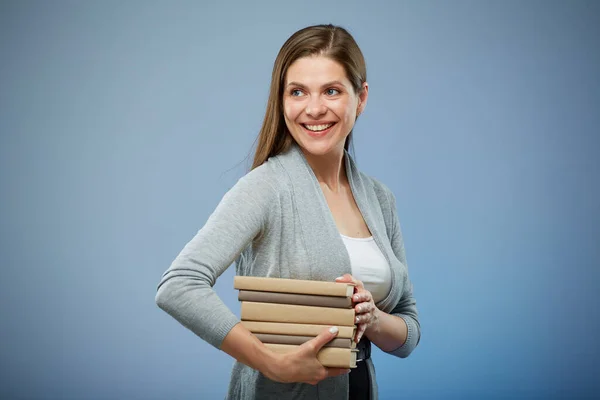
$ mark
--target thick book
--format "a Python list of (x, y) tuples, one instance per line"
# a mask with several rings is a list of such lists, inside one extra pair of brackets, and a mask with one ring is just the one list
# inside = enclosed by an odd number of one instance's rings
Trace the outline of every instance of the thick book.
[[(322, 365), (327, 367), (344, 368), (356, 368), (356, 362), (357, 350), (331, 347), (321, 348), (317, 354), (317, 358)], [(286, 353), (294, 350), (299, 346), (282, 344), (273, 344), (267, 343), (264, 345), (273, 351), (280, 353)]]
[(354, 292), (354, 284), (346, 283), (304, 280), (246, 276), (234, 276), (234, 288), (238, 290), (244, 290), (261, 291), (285, 293), (305, 294), (344, 297), (350, 297)]
[(270, 303), (250, 302), (243, 301), (241, 304), (241, 320), (273, 322), (279, 322), (309, 324), (354, 326), (355, 314), (354, 309), (348, 309), (306, 306)]
[(239, 290), (238, 295), (238, 301), (247, 301), (271, 303), (289, 304), (315, 306), (338, 308), (350, 308), (352, 305), (352, 299), (350, 296), (346, 297), (333, 296), (313, 295), (289, 293), (268, 292), (262, 291)]
[[(277, 334), (282, 335), (311, 336), (316, 336), (333, 325), (302, 324), (296, 323), (265, 322), (263, 321), (241, 321), (241, 324), (253, 333)], [(336, 338), (342, 338), (353, 339), (356, 332), (356, 326), (337, 326), (339, 330)]]
[[(294, 345), (300, 345), (306, 342), (315, 338), (315, 336), (302, 336), (290, 335), (268, 334), (254, 333), (255, 336), (263, 343), (285, 344)], [(352, 340), (348, 338), (338, 338), (336, 337), (326, 344), (325, 343), (324, 347), (329, 347), (346, 348), (351, 349), (356, 348), (356, 343)]]

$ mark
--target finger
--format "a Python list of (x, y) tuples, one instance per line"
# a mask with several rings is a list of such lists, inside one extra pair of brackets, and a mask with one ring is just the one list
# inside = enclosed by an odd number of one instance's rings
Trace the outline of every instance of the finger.
[(362, 336), (362, 334), (361, 329), (357, 329), (355, 337), (355, 342), (358, 343), (359, 343)]
[(355, 293), (356, 293), (361, 290), (364, 290), (364, 286), (363, 282), (353, 277), (352, 275), (348, 274), (344, 274), (343, 276), (336, 278), (336, 282), (341, 282), (352, 283), (355, 287)]
[(373, 318), (373, 314), (371, 313), (367, 313), (365, 314), (361, 314), (356, 316), (355, 319), (355, 323), (357, 326), (360, 325), (367, 325), (371, 322)]
[(357, 279), (351, 275), (349, 274), (345, 274), (341, 277), (336, 278), (336, 281), (340, 280), (353, 283), (355, 286), (355, 293), (360, 290), (364, 290), (364, 286), (363, 282)]
[(364, 285), (362, 281), (355, 279), (354, 280), (355, 288), (355, 292), (359, 292), (364, 290)]
[(362, 314), (369, 313), (373, 311), (374, 311), (374, 305), (370, 302), (364, 302), (357, 304), (354, 308), (356, 314)]
[(335, 281), (338, 282), (344, 282), (351, 283), (355, 284), (356, 282), (354, 281), (356, 281), (353, 276), (347, 273), (342, 276), (336, 278)]
[(355, 303), (368, 302), (372, 301), (372, 294), (368, 291), (364, 290), (361, 290), (353, 295), (352, 299)]
[(334, 326), (328, 329), (325, 329), (317, 336), (315, 338), (308, 341), (304, 344), (308, 347), (316, 354), (323, 346), (336, 337), (339, 331), (337, 327)]
[(317, 373), (311, 378), (311, 382), (308, 382), (314, 385), (318, 384), (321, 381), (327, 378), (328, 377), (327, 368), (322, 366), (319, 369), (318, 373)]
[(341, 375), (348, 374), (350, 371), (350, 369), (336, 368), (327, 368), (327, 377), (333, 377)]
[(372, 314), (362, 314), (356, 317), (355, 318), (355, 324), (358, 325), (368, 325), (372, 320)]
[(366, 329), (366, 325), (362, 324), (358, 326), (356, 337), (356, 343), (358, 343), (361, 339)]

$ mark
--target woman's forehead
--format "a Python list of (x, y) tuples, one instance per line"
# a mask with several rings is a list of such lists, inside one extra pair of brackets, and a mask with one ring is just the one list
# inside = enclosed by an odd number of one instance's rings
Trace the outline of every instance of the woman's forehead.
[(306, 86), (316, 85), (320, 85), (326, 82), (338, 81), (346, 86), (350, 83), (346, 76), (345, 70), (341, 64), (331, 58), (323, 56), (310, 56), (300, 58), (290, 65), (287, 72), (285, 82), (286, 85), (292, 82), (299, 83)]

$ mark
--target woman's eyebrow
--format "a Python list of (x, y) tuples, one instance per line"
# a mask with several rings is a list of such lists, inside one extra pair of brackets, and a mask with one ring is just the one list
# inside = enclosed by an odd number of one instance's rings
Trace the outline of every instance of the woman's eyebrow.
[[(345, 87), (345, 86), (341, 81), (335, 80), (323, 84), (322, 86), (321, 84), (321, 88), (325, 88), (330, 86), (339, 85)], [(302, 88), (306, 88), (306, 86), (301, 83), (293, 81), (291, 82), (290, 82), (286, 85), (287, 87), (292, 86), (294, 86)]]

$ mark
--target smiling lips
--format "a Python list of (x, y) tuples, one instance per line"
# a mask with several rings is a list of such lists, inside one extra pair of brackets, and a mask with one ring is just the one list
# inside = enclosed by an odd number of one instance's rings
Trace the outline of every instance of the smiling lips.
[(336, 124), (334, 123), (328, 123), (324, 124), (301, 124), (302, 127), (306, 130), (309, 135), (314, 136), (322, 136), (327, 133), (330, 129), (332, 127)]
[(322, 131), (327, 129), (333, 125), (333, 123), (327, 123), (329, 124), (310, 125), (306, 124), (302, 124), (305, 128), (314, 132)]

